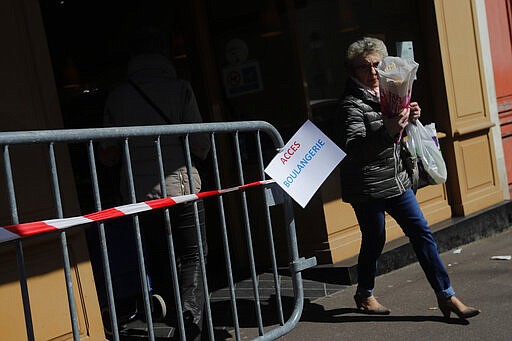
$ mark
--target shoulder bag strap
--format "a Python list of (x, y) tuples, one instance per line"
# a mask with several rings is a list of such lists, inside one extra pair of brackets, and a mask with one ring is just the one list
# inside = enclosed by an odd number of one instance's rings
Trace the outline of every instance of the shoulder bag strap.
[(161, 117), (165, 121), (170, 124), (172, 124), (172, 123), (162, 110), (153, 102), (141, 88), (137, 83), (130, 78), (128, 78), (128, 81), (137, 91), (154, 109)]

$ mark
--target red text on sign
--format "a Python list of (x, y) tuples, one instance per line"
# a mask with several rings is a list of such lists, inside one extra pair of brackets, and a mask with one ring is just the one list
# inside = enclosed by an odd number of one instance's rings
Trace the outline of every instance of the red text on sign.
[(294, 141), (294, 142), (287, 150), (280, 159), (283, 165), (290, 159), (295, 152), (299, 149), (301, 145), (296, 141)]

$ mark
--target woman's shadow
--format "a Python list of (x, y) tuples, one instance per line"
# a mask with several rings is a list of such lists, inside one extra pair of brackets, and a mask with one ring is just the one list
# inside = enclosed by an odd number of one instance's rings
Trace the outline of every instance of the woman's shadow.
[[(406, 315), (402, 316), (390, 315), (385, 316), (379, 315), (372, 315), (366, 314), (355, 308), (345, 307), (328, 310), (320, 304), (313, 302), (306, 298), (304, 301), (304, 306), (300, 321), (305, 322), (330, 323), (378, 322), (435, 322), (458, 325), (468, 325), (469, 321), (464, 319), (456, 318), (444, 318), (443, 316), (427, 315)], [(212, 302), (211, 306), (215, 333), (215, 339), (224, 340), (232, 336), (227, 330), (234, 328), (232, 317), (230, 313), (230, 302), (227, 300)], [(254, 301), (246, 299), (237, 300), (238, 320), (240, 328), (255, 328), (258, 326), (255, 314), (254, 305)], [(265, 327), (279, 324), (279, 320), (277, 314), (277, 303), (275, 295), (271, 295), (268, 299), (262, 301), (260, 306), (264, 322)], [(282, 296), (281, 300), (284, 320), (286, 321), (291, 315), (295, 305), (295, 301), (293, 297), (287, 296)]]
[(322, 323), (371, 322), (427, 322), (427, 321), (444, 323), (449, 324), (466, 325), (470, 324), (468, 320), (459, 318), (446, 318), (442, 316), (422, 315), (405, 315), (401, 316), (391, 315), (373, 315), (365, 313), (356, 308), (345, 307), (327, 310), (322, 305), (315, 303), (311, 303), (308, 299), (304, 299), (304, 309), (301, 317), (301, 321), (317, 322)]

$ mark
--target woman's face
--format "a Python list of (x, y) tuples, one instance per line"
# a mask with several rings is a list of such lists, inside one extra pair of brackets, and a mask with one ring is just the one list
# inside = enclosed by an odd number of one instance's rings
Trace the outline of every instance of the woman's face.
[(355, 60), (353, 72), (356, 79), (368, 87), (374, 89), (378, 88), (379, 84), (377, 71), (376, 69), (378, 65), (382, 58), (379, 53), (369, 53)]

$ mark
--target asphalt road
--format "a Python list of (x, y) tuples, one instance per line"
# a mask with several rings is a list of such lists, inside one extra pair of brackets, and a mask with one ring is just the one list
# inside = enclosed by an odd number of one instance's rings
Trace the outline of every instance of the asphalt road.
[(382, 304), (391, 309), (391, 316), (374, 316), (357, 313), (352, 297), (355, 290), (353, 285), (334, 294), (306, 303), (302, 319), (294, 330), (279, 340), (448, 340), (452, 341), (465, 340), (512, 340), (512, 260), (492, 260), (491, 257), (512, 255), (512, 228), (508, 228), (505, 232), (464, 245), (444, 253), (441, 256), (447, 267), (457, 297), (467, 304), (482, 309), (482, 314), (467, 320), (458, 319), (454, 314), (450, 319), (445, 319), (437, 307), (436, 299), (418, 263), (413, 264), (378, 277), (376, 283), (376, 296)]

